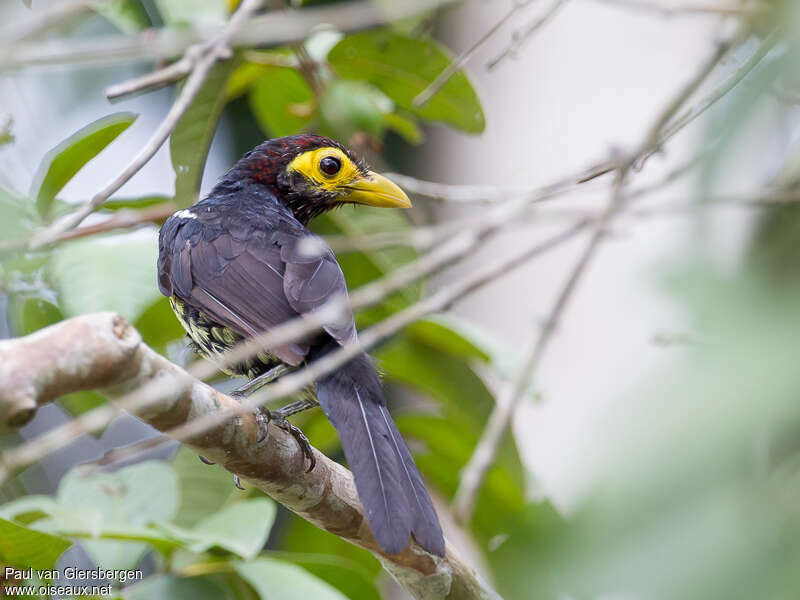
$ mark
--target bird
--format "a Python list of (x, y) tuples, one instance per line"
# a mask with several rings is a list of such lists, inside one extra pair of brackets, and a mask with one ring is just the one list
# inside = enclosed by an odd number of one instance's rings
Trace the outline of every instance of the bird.
[[(308, 229), (309, 221), (326, 212), (347, 204), (406, 209), (412, 205), (406, 194), (388, 178), (374, 172), (350, 150), (335, 140), (310, 133), (267, 140), (242, 156), (218, 181), (204, 199), (169, 216), (159, 232), (158, 283), (197, 352), (213, 360), (240, 342), (323, 307), (331, 300), (347, 296), (347, 287), (341, 267), (327, 243)], [(271, 422), (291, 432), (312, 459), (307, 439), (286, 417), (318, 404), (337, 430), (368, 524), (379, 547), (388, 554), (399, 554), (413, 539), (430, 554), (444, 557), (445, 541), (433, 503), (408, 448), (389, 413), (376, 367), (370, 356), (362, 352), (341, 367), (316, 379), (311, 394), (275, 411), (262, 410), (266, 416), (265, 431)], [(248, 381), (236, 394), (245, 395), (286, 373), (318, 360), (336, 349), (358, 341), (352, 310), (347, 309), (344, 316), (305, 338), (272, 347), (239, 364), (224, 369), (228, 374), (246, 377)]]

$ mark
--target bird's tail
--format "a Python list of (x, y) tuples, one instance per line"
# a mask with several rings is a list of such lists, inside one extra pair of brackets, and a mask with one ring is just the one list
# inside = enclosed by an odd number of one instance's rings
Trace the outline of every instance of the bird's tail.
[(341, 368), (317, 381), (317, 396), (323, 410), (337, 430), (371, 529), (380, 547), (388, 553), (398, 553), (406, 547), (411, 533), (418, 543), (429, 552), (443, 557), (445, 548), (444, 539), (433, 505), (410, 453), (387, 409), (376, 369), (368, 355), (362, 353)]

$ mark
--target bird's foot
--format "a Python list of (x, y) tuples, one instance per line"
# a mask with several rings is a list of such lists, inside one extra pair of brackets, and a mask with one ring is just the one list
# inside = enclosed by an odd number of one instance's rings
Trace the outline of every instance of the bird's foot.
[(199, 456), (197, 457), (201, 460), (200, 461), (207, 465), (213, 465), (217, 464), (213, 462), (203, 456)]
[(262, 408), (259, 411), (259, 420), (261, 427), (261, 434), (258, 440), (259, 443), (268, 437), (269, 425), (270, 423), (292, 435), (299, 445), (304, 457), (308, 459), (309, 465), (305, 472), (311, 472), (315, 466), (316, 462), (312, 447), (308, 439), (302, 431), (291, 423), (282, 415), (280, 410), (276, 411), (272, 411)]

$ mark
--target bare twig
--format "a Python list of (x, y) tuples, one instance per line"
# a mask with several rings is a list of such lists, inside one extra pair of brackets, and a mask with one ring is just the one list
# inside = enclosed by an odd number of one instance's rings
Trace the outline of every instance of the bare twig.
[(439, 558), (427, 553), (412, 540), (402, 552), (390, 556), (379, 548), (369, 528), (350, 472), (314, 449), (316, 464), (310, 473), (305, 473), (303, 452), (290, 434), (271, 426), (269, 435), (260, 440), (257, 416), (253, 410), (243, 410), (235, 400), (196, 380), (145, 345), (137, 331), (120, 317), (111, 313), (97, 313), (67, 320), (23, 338), (0, 342), (0, 418), (3, 424), (20, 424), (40, 406), (50, 401), (63, 391), (104, 387), (112, 397), (131, 387), (145, 388), (169, 380), (181, 382), (137, 416), (160, 431), (174, 431), (181, 423), (196, 422), (214, 416), (215, 425), (187, 442), (194, 451), (217, 462), (230, 471), (241, 476), (308, 521), (372, 552), (392, 576), (414, 597), (420, 599), (480, 600), (498, 597), (447, 544), (445, 557)]
[(675, 5), (666, 5), (661, 2), (649, 0), (592, 0), (601, 3), (638, 11), (652, 13), (662, 17), (701, 15), (716, 17), (722, 16), (745, 17), (753, 17), (763, 15), (769, 11), (770, 7), (763, 3), (752, 3), (738, 6), (728, 3), (716, 3), (686, 2)]
[(539, 30), (555, 17), (561, 8), (565, 5), (567, 0), (555, 0), (549, 8), (541, 15), (527, 26), (521, 31), (514, 32), (511, 44), (496, 57), (487, 64), (487, 69), (492, 70), (502, 61), (510, 56), (514, 56), (527, 41)]
[(413, 106), (419, 108), (425, 105), (449, 80), (454, 74), (464, 67), (478, 49), (498, 31), (521, 9), (533, 0), (515, 0), (508, 11), (477, 40), (454, 60), (448, 64), (444, 70), (421, 92), (412, 101)]
[(35, 14), (33, 18), (21, 23), (14, 22), (12, 27), (8, 22), (1, 32), (0, 36), (14, 42), (36, 38), (56, 26), (62, 24), (67, 20), (90, 11), (93, 4), (92, 0), (65, 0), (46, 7)]
[(662, 130), (708, 77), (733, 46), (744, 37), (738, 31), (734, 36), (719, 45), (692, 77), (675, 95), (660, 112), (636, 149), (620, 161), (612, 195), (605, 210), (597, 221), (593, 234), (579, 257), (557, 297), (542, 328), (535, 335), (536, 342), (531, 346), (531, 350), (521, 363), (517, 378), (493, 411), (486, 427), (469, 461), (462, 471), (461, 480), (453, 501), (455, 517), (464, 523), (471, 518), (478, 492), (494, 459), (503, 437), (531, 379), (536, 371), (561, 317), (604, 237), (607, 227), (626, 204), (625, 185), (627, 178), (637, 161), (660, 145)]
[[(304, 368), (287, 375), (233, 407), (188, 421), (167, 432), (169, 436), (178, 439), (194, 438), (235, 413), (245, 412), (268, 402), (282, 398), (302, 390), (317, 378), (341, 366), (366, 348), (372, 347), (417, 320), (433, 312), (447, 308), (455, 301), (509, 272), (529, 260), (554, 248), (572, 238), (587, 227), (588, 222), (582, 222), (571, 226), (559, 234), (543, 242), (529, 245), (513, 255), (506, 257), (467, 277), (444, 287), (430, 296), (393, 315), (361, 333), (360, 341), (340, 348)], [(0, 480), (68, 443), (78, 435), (104, 427), (122, 410), (146, 415), (152, 406), (166, 395), (177, 393), (186, 386), (186, 380), (178, 377), (165, 377), (142, 386), (118, 399), (115, 404), (102, 406), (84, 414), (24, 445), (5, 451), (0, 457)], [(247, 349), (249, 354), (263, 347), (244, 344), (226, 355), (226, 360)], [(292, 322), (295, 326), (293, 334), (297, 333), (298, 320)], [(303, 319), (315, 319), (313, 313)], [(286, 331), (287, 326), (275, 330)]]
[[(742, 82), (765, 57), (780, 39), (780, 32), (774, 31), (765, 37), (753, 54), (721, 85), (670, 124), (663, 123), (658, 144), (654, 145), (648, 153), (643, 155), (636, 167), (641, 169), (641, 164), (654, 153), (658, 151), (667, 141), (699, 117)], [(747, 34), (743, 31), (739, 41), (743, 41)]]
[[(232, 40), (232, 45), (236, 47), (261, 46), (273, 46), (286, 43), (302, 42), (320, 25), (331, 26), (340, 31), (354, 31), (409, 17), (421, 12), (449, 3), (454, 0), (411, 0), (406, 2), (386, 4), (378, 8), (371, 2), (358, 2), (332, 7), (303, 8), (302, 11), (291, 9), (283, 11), (274, 11), (269, 14), (253, 18)], [(155, 87), (159, 87), (177, 82), (189, 73), (189, 64), (175, 64), (109, 88), (105, 93), (110, 97), (117, 97)], [(3, 61), (0, 57), (0, 70)], [(180, 44), (179, 40), (171, 45)]]
[(113, 231), (119, 229), (125, 229), (143, 225), (162, 222), (178, 209), (170, 202), (138, 210), (121, 210), (113, 216), (101, 222), (63, 232), (54, 242), (58, 242)]
[(77, 210), (39, 233), (32, 239), (31, 247), (39, 247), (50, 243), (60, 235), (78, 225), (90, 214), (100, 206), (146, 164), (164, 143), (201, 89), (207, 77), (217, 60), (229, 58), (231, 54), (230, 41), (234, 35), (260, 7), (263, 0), (243, 0), (239, 7), (231, 17), (227, 25), (213, 41), (201, 47), (192, 47), (185, 57), (192, 62), (192, 71), (178, 97), (161, 123), (150, 139), (124, 170), (91, 199)]

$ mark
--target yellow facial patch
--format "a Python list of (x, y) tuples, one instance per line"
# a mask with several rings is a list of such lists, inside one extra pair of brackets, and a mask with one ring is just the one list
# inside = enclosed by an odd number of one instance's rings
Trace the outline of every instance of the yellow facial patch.
[[(300, 173), (320, 187), (328, 191), (333, 191), (363, 177), (355, 163), (342, 151), (335, 147), (324, 147), (302, 153), (292, 160), (288, 167), (288, 171), (295, 171)], [(323, 165), (331, 165), (331, 161), (325, 159), (334, 159), (340, 166), (337, 172), (330, 174), (323, 171)]]

